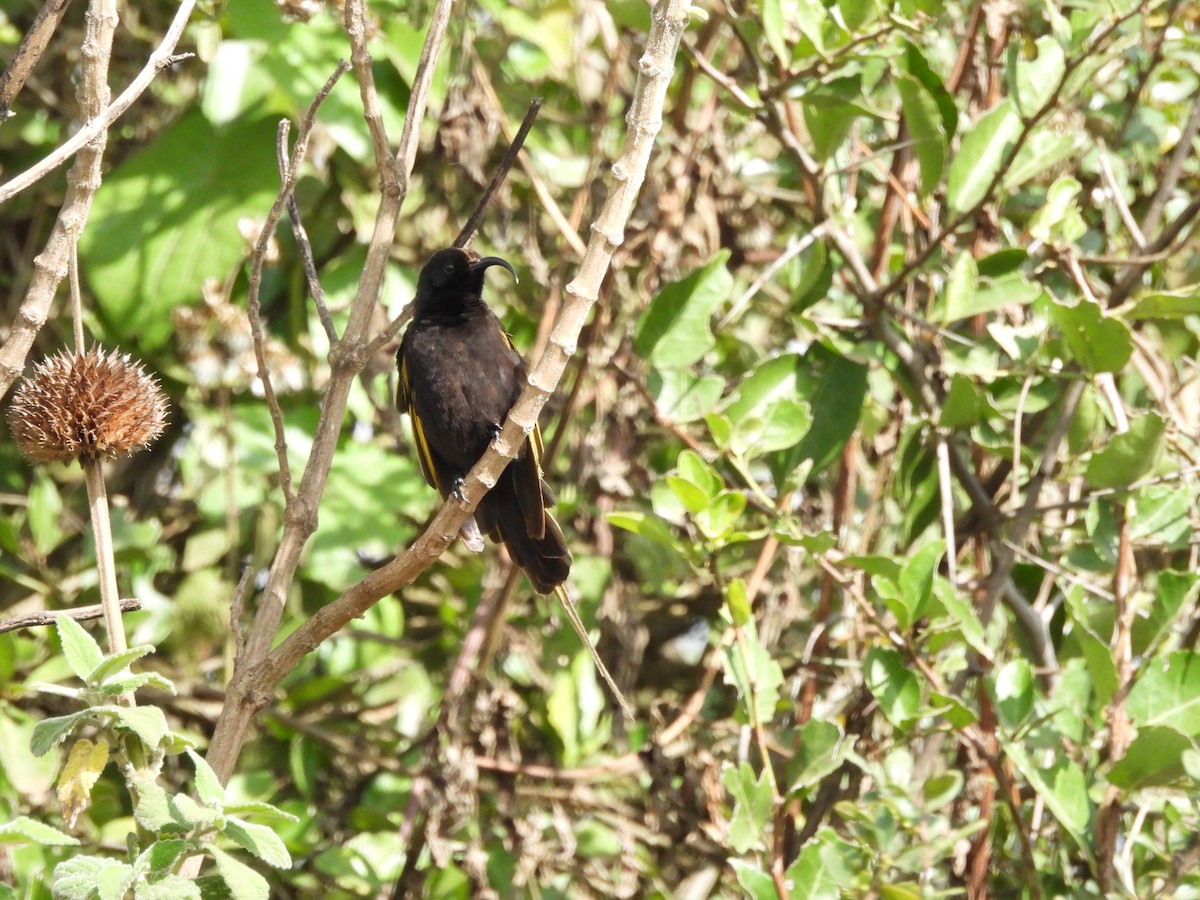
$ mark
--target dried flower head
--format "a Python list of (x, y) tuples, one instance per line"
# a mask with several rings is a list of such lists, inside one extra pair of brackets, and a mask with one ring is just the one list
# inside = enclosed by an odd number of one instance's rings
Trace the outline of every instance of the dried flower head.
[(61, 353), (43, 360), (16, 393), (8, 415), (13, 438), (24, 455), (33, 462), (65, 461), (102, 456), (113, 457), (147, 446), (160, 435), (165, 426), (167, 401), (156, 381), (128, 356), (115, 351), (106, 355), (97, 346), (84, 354)]

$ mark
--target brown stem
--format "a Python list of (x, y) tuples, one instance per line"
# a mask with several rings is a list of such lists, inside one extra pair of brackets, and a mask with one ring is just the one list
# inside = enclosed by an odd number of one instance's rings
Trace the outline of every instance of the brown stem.
[(121, 615), (121, 601), (117, 589), (115, 561), (108, 502), (100, 460), (94, 456), (81, 459), (89, 501), (89, 509), (96, 549), (97, 566), (103, 616), (108, 636), (108, 648), (110, 653), (121, 652), (128, 648)]
[(46, 0), (45, 4), (41, 7), (8, 66), (0, 77), (0, 124), (11, 115), (11, 105), (40, 59), (68, 8), (72, 0)]
[[(78, 621), (86, 621), (104, 617), (106, 612), (104, 605), (91, 605), (60, 610), (46, 610), (18, 615), (0, 621), (0, 634), (21, 629), (53, 625), (57, 617), (64, 615)], [(142, 610), (141, 600), (134, 598), (126, 598), (119, 601), (120, 613)]]

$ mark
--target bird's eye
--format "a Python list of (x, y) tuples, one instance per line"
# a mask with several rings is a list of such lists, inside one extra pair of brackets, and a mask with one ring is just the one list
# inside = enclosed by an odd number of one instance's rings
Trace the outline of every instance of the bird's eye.
[(448, 275), (453, 274), (455, 270), (455, 266), (451, 263), (447, 263), (447, 264), (443, 266), (443, 272)]

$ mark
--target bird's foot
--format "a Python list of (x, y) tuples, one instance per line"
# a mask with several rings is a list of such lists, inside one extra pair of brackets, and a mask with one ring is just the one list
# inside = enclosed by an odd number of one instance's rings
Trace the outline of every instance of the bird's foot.
[(451, 494), (458, 502), (466, 503), (467, 499), (464, 492), (465, 480), (461, 477), (459, 477), (454, 480)]

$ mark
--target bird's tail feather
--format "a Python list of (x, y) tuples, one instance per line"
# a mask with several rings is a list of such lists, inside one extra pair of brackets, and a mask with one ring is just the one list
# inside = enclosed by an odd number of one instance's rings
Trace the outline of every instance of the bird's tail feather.
[(527, 532), (525, 520), (516, 504), (497, 504), (494, 510), (496, 527), (514, 562), (523, 569), (539, 593), (548, 594), (565, 581), (569, 574), (572, 558), (561, 530), (551, 514), (547, 511), (544, 516), (545, 524), (544, 533), (540, 538), (532, 536)]

